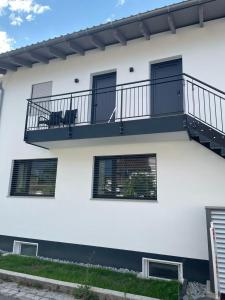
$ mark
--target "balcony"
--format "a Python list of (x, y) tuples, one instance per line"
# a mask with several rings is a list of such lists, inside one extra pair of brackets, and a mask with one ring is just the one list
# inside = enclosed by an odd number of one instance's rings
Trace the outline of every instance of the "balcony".
[(186, 117), (189, 115), (205, 123), (210, 126), (219, 130), (223, 130), (224, 110), (224, 100), (221, 107), (222, 96), (216, 93), (214, 88), (186, 74), (180, 74), (167, 77), (128, 83), (111, 86), (106, 86), (102, 88), (55, 95), (43, 98), (28, 99), (25, 132), (25, 142), (42, 146), (47, 142), (108, 137), (182, 131), (186, 130)]

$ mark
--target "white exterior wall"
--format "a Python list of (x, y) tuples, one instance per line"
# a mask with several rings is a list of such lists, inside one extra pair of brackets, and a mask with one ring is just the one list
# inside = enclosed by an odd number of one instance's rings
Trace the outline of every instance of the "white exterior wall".
[[(225, 62), (224, 57), (225, 41), (222, 37), (225, 31), (225, 19), (207, 23), (203, 29), (195, 26), (178, 30), (176, 35), (165, 33), (154, 36), (148, 41), (141, 39), (131, 42), (125, 47), (118, 45), (109, 47), (104, 51), (95, 50), (89, 52), (83, 57), (72, 55), (66, 61), (52, 60), (49, 65), (37, 64), (31, 69), (22, 68), (14, 73), (8, 73), (3, 80), (5, 93), (0, 125), (0, 234), (7, 235), (99, 246), (202, 259), (208, 259), (205, 213), (204, 206), (224, 205), (225, 186), (224, 181), (225, 163), (223, 159), (195, 142), (190, 142), (185, 135), (152, 135), (92, 140), (74, 143), (74, 147), (65, 148), (65, 143), (61, 141), (61, 148), (46, 150), (25, 144), (23, 140), (26, 110), (26, 98), (30, 97), (32, 84), (53, 80), (53, 94), (85, 89), (91, 87), (91, 75), (106, 71), (117, 70), (117, 83), (148, 79), (150, 72), (150, 63), (171, 58), (183, 57), (183, 71), (225, 91), (224, 76)], [(90, 200), (92, 183), (93, 159), (94, 155), (138, 154), (142, 153), (156, 153), (158, 168), (158, 202), (128, 201)], [(12, 159), (45, 158), (58, 156), (58, 167), (55, 198), (8, 197), (10, 183)], [(135, 73), (129, 73), (129, 66), (134, 67)], [(80, 84), (74, 84), (74, 78), (79, 78)]]

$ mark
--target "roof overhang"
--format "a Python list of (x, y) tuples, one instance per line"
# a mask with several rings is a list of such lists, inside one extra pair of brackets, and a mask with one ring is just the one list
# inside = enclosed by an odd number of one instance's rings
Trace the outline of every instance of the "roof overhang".
[(31, 68), (33, 64), (40, 62), (46, 64), (52, 59), (57, 58), (64, 59), (73, 54), (84, 55), (86, 51), (97, 49), (104, 51), (107, 46), (119, 43), (125, 47), (128, 41), (142, 37), (148, 40), (153, 35), (163, 32), (169, 31), (173, 34), (176, 34), (176, 29), (197, 24), (198, 26), (203, 27), (205, 22), (225, 17), (225, 0), (190, 0), (164, 7), (111, 22), (69, 34), (21, 48), (0, 54), (0, 74), (5, 74), (8, 70), (15, 71), (20, 67), (24, 67)]

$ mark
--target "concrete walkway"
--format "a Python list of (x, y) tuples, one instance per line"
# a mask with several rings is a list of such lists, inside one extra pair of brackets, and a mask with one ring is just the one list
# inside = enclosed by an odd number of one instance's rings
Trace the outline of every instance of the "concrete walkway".
[(13, 300), (17, 299), (24, 300), (75, 300), (75, 298), (71, 295), (64, 294), (62, 293), (52, 292), (45, 289), (41, 289), (23, 286), (21, 286), (14, 282), (8, 282), (0, 281), (0, 300)]

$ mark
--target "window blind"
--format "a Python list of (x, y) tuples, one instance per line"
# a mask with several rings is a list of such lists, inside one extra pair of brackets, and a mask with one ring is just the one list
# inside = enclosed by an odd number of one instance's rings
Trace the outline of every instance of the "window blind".
[[(45, 82), (32, 85), (32, 89), (31, 98), (37, 98), (41, 97), (41, 99), (35, 99), (31, 101), (34, 102), (38, 102), (40, 107), (38, 108), (42, 107), (45, 109), (50, 110), (50, 108), (51, 102), (48, 100), (51, 100), (52, 90), (52, 81), (48, 81), (50, 82)], [(38, 114), (37, 108), (35, 106), (31, 106), (30, 108), (29, 115), (33, 116)], [(42, 111), (45, 112), (45, 110)]]
[(99, 157), (95, 157), (94, 174), (93, 197), (96, 198), (106, 198), (129, 199), (157, 200), (157, 179), (156, 156), (155, 154), (150, 154), (148, 155), (133, 155), (121, 156)]
[(33, 160), (14, 160), (12, 179), (11, 186), (11, 195), (22, 196), (48, 196), (53, 197), (55, 194), (55, 189), (57, 166), (57, 159), (37, 159)]

